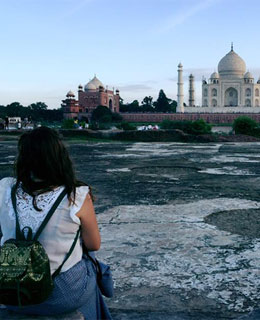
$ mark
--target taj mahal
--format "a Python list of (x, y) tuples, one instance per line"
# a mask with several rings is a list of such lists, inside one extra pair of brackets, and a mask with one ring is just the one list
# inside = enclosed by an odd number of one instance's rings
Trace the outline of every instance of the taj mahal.
[(191, 73), (189, 77), (189, 101), (188, 106), (184, 106), (183, 79), (183, 67), (181, 63), (178, 66), (178, 91), (177, 98), (178, 102), (177, 107), (177, 112), (182, 113), (204, 112), (209, 113), (235, 113), (239, 112), (243, 113), (260, 113), (260, 76), (256, 83), (253, 76), (246, 68), (244, 60), (234, 51), (232, 43), (231, 49), (220, 61), (218, 64), (218, 72), (213, 72), (207, 81), (203, 76), (202, 83), (202, 101), (201, 106), (195, 106), (195, 100), (194, 77)]

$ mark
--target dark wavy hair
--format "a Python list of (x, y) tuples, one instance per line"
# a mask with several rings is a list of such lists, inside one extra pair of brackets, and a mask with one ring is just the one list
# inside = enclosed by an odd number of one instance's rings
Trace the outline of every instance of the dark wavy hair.
[(65, 186), (69, 203), (75, 203), (76, 187), (81, 186), (86, 184), (77, 180), (74, 172), (73, 165), (68, 152), (66, 148), (61, 140), (57, 131), (46, 127), (40, 127), (25, 133), (20, 138), (18, 144), (18, 155), (15, 168), (16, 176), (17, 180), (16, 187), (21, 183), (23, 189), (34, 197), (38, 194), (52, 190), (58, 186)]

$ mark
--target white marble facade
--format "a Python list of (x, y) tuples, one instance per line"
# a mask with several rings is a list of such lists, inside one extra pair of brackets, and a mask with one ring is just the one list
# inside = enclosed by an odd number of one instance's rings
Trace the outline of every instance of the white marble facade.
[(256, 83), (252, 75), (248, 70), (246, 73), (246, 65), (244, 61), (233, 49), (233, 45), (232, 44), (230, 52), (225, 55), (220, 61), (218, 65), (218, 72), (213, 72), (208, 80), (203, 79), (202, 84), (202, 103), (200, 107), (196, 106), (192, 106), (189, 102), (189, 106), (184, 108), (184, 112), (233, 112), (260, 112), (260, 76)]

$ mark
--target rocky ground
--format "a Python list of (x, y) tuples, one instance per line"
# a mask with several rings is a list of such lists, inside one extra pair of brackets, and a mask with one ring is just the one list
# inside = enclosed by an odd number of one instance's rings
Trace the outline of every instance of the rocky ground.
[[(110, 264), (115, 278), (116, 294), (108, 303), (115, 319), (150, 319), (154, 320), (165, 319), (181, 320), (260, 319), (259, 307), (260, 271), (260, 201), (259, 197), (260, 181), (260, 143), (224, 143), (194, 144), (172, 143), (87, 143), (83, 141), (67, 142), (74, 161), (78, 177), (91, 184), (97, 199), (95, 204), (102, 235), (103, 246), (98, 255), (100, 259)], [(0, 178), (12, 174), (12, 166), (16, 153), (16, 141), (0, 141)]]

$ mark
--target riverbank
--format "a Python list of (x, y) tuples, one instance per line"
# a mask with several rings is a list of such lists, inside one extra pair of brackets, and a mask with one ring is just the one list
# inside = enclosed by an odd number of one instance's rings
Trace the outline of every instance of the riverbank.
[[(86, 130), (59, 129), (60, 134), (67, 140), (83, 140), (100, 142), (101, 141), (117, 141), (140, 142), (177, 142), (196, 143), (229, 142), (255, 142), (260, 141), (260, 138), (246, 135), (241, 135), (217, 133), (196, 135), (187, 134), (178, 129), (174, 130), (155, 130), (141, 131), (135, 130), (131, 131), (113, 130), (98, 130), (100, 131)], [(0, 141), (17, 139), (24, 131), (8, 131), (0, 130)]]

